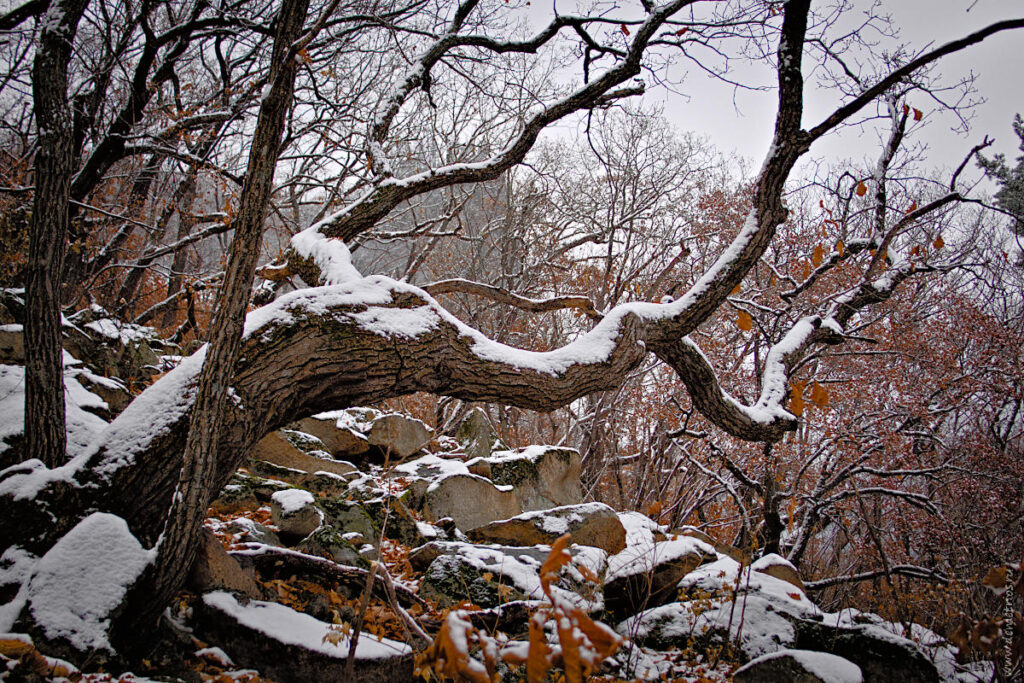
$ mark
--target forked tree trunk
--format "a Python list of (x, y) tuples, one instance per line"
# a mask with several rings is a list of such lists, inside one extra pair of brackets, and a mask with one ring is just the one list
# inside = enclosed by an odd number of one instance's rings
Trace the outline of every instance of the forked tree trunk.
[(242, 340), (242, 330), (262, 240), (265, 213), (269, 202), (286, 119), (291, 105), (297, 63), (291, 47), (301, 35), (309, 0), (284, 0), (278, 15), (267, 94), (263, 99), (251, 149), (223, 286), (219, 296), (192, 412), (182, 465), (165, 527), (159, 541), (156, 562), (128, 592), (124, 619), (115, 625), (113, 636), (131, 650), (144, 645), (164, 608), (181, 588), (195, 558), (200, 529), (210, 503), (217, 492), (217, 462), (220, 428), (225, 416), (225, 402)]
[(27, 458), (38, 458), (51, 468), (62, 464), (66, 456), (66, 436), (60, 313), (60, 284), (63, 273), (69, 221), (69, 191), (73, 167), (73, 116), (67, 94), (68, 66), (77, 26), (88, 0), (64, 0), (51, 6), (44, 16), (36, 45), (32, 74), (34, 112), (39, 133), (34, 172), (35, 181), (26, 284), (27, 311), (25, 324), (26, 380), (25, 434)]

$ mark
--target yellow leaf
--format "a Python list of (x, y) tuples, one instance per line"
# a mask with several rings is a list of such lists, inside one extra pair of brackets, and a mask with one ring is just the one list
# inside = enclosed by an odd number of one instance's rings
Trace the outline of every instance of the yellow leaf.
[(861, 197), (865, 196), (867, 192), (867, 188), (863, 181), (862, 181), (857, 184), (856, 191), (857, 196), (861, 196)]
[(745, 311), (742, 310), (738, 312), (737, 323), (738, 328), (743, 331), (750, 331), (752, 328), (752, 317)]

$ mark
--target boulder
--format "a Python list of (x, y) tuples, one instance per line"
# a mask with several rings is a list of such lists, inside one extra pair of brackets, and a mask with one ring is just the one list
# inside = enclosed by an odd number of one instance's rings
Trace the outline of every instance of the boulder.
[(262, 591), (255, 580), (255, 574), (251, 568), (244, 570), (237, 560), (228, 554), (216, 536), (208, 529), (204, 528), (198, 545), (196, 559), (190, 574), (190, 584), (201, 592), (222, 589), (238, 592), (252, 598), (263, 597)]
[[(659, 650), (692, 648), (699, 651), (712, 647), (734, 645), (741, 662), (784, 649), (797, 647), (793, 618), (776, 610), (771, 602), (758, 595), (745, 595), (734, 601), (726, 597), (708, 597), (690, 602), (672, 602), (643, 611), (618, 625), (615, 629), (641, 647)], [(612, 595), (606, 585), (606, 596)]]
[(753, 571), (762, 573), (784, 581), (804, 592), (804, 585), (795, 566), (782, 557), (776, 554), (768, 554), (751, 564)]
[[(205, 594), (198, 605), (194, 628), (199, 637), (218, 644), (237, 665), (258, 670), (262, 675), (282, 683), (314, 681), (332, 682), (345, 680), (344, 671), (349, 648), (349, 639), (336, 627), (280, 604), (253, 600), (243, 604), (228, 592), (217, 591)], [(366, 683), (403, 683), (413, 680), (413, 652), (408, 645), (388, 639), (365, 635), (359, 639), (355, 657), (354, 679)]]
[(470, 474), (451, 474), (440, 479), (429, 486), (423, 496), (423, 513), (428, 521), (434, 521), (451, 516), (459, 529), (470, 529), (479, 527), (496, 520), (514, 517), (522, 512), (511, 486), (499, 487), (486, 478)]
[(356, 537), (363, 538), (358, 532), (343, 532), (331, 525), (322, 525), (300, 541), (295, 547), (297, 551), (330, 559), (338, 564), (365, 568), (369, 567), (367, 560), (360, 554), (360, 546), (355, 543)]
[(369, 443), (378, 447), (383, 451), (389, 452), (393, 458), (400, 459), (409, 457), (429, 444), (433, 430), (422, 421), (399, 414), (388, 414), (377, 418), (372, 422), (368, 436)]
[(9, 364), (24, 364), (25, 360), (24, 337), (22, 325), (18, 324), (4, 324), (0, 326), (0, 363)]
[(493, 451), (505, 448), (501, 443), (497, 433), (483, 409), (478, 407), (470, 411), (462, 421), (459, 426), (455, 437), (467, 458), (484, 458), (490, 456)]
[(737, 683), (776, 683), (783, 681), (794, 683), (862, 683), (864, 677), (859, 667), (848, 660), (834, 655), (814, 651), (785, 649), (778, 652), (765, 655), (754, 659), (736, 671), (732, 679)]
[(357, 533), (363, 538), (364, 542), (376, 544), (379, 536), (379, 527), (370, 513), (360, 504), (342, 499), (324, 499), (318, 502), (326, 517), (326, 522), (343, 534)]
[(680, 536), (675, 539), (647, 544), (635, 544), (609, 559), (609, 565), (604, 588), (607, 614), (616, 622), (649, 608), (664, 604), (676, 599), (680, 580), (706, 561), (716, 559), (717, 555), (711, 546), (695, 538)]
[(588, 503), (558, 507), (547, 510), (530, 512), (472, 529), (467, 532), (468, 537), (475, 542), (504, 544), (514, 546), (550, 545), (558, 538), (567, 533), (571, 534), (573, 543), (600, 548), (610, 555), (620, 552), (626, 547), (626, 531), (613, 508), (601, 503)]
[(702, 531), (693, 527), (686, 526), (672, 532), (677, 535), (683, 535), (697, 538), (713, 546), (719, 554), (728, 556), (737, 562), (744, 563), (749, 563), (749, 557), (745, 557), (743, 551), (731, 545), (718, 541), (709, 535)]
[(581, 460), (579, 452), (573, 449), (547, 446), (531, 446), (520, 450), (497, 452), (486, 458), (477, 458), (467, 462), (470, 472), (490, 478), (496, 484), (513, 486), (520, 506), (524, 511), (545, 509), (558, 506), (578, 504), (583, 500), (580, 482)]
[(911, 640), (898, 636), (881, 626), (870, 624), (850, 626), (801, 619), (794, 621), (796, 632), (795, 648), (804, 649), (830, 653), (849, 660), (861, 668), (865, 683), (885, 683), (893, 680), (902, 683), (937, 683), (940, 679), (937, 667), (925, 653)]
[(297, 430), (315, 436), (324, 444), (325, 450), (333, 456), (340, 458), (353, 457), (365, 454), (369, 449), (370, 445), (365, 435), (347, 426), (341, 426), (345, 423), (339, 418), (338, 413), (324, 413), (300, 420), (297, 424)]
[(321, 497), (335, 497), (343, 495), (347, 490), (349, 480), (354, 474), (343, 476), (325, 471), (318, 471), (310, 473), (303, 470), (286, 467), (260, 460), (251, 460), (248, 468), (252, 473), (265, 478), (285, 482), (293, 486), (305, 489)]
[(236, 472), (211, 505), (214, 512), (223, 515), (228, 515), (247, 510), (253, 510), (265, 504), (269, 504), (274, 493), (291, 488), (287, 483), (270, 479), (265, 479), (240, 472)]
[(307, 491), (299, 489), (288, 489), (274, 493), (271, 498), (271, 519), (279, 528), (280, 536), (286, 541), (297, 541), (309, 535), (322, 524), (324, 517), (323, 512), (316, 506), (313, 495)]
[[(332, 458), (324, 451), (313, 450), (305, 451), (295, 444), (309, 445), (304, 433), (287, 430), (281, 430), (268, 434), (254, 446), (250, 458), (260, 460), (279, 466), (302, 471), (311, 474), (322, 471), (341, 476), (345, 476), (358, 472), (358, 468), (349, 462)], [(315, 443), (320, 444), (319, 439)]]

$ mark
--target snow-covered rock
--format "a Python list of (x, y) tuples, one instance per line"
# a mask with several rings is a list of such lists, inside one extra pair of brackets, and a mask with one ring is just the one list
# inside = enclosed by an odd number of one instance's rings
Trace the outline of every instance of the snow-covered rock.
[[(253, 600), (243, 604), (230, 593), (218, 591), (203, 595), (201, 612), (196, 620), (196, 632), (206, 640), (217, 643), (236, 664), (259, 670), (264, 676), (283, 681), (319, 681), (344, 680), (344, 671), (349, 649), (349, 638), (340, 629), (313, 617), (280, 604)], [(358, 642), (355, 655), (355, 680), (380, 681), (413, 681), (413, 651), (408, 645), (385, 638), (379, 638), (364, 633)]]
[(859, 667), (848, 660), (826, 653), (803, 650), (786, 649), (756, 658), (736, 671), (733, 678), (736, 683), (777, 683), (781, 681), (789, 681), (793, 683), (862, 683), (864, 677)]
[(713, 548), (700, 540), (689, 537), (677, 537), (676, 539), (650, 543), (636, 542), (610, 558), (605, 584), (606, 608), (616, 621), (637, 613), (642, 610), (674, 600), (678, 591), (677, 585), (681, 579), (707, 560), (718, 557)]
[(155, 551), (145, 549), (130, 531), (125, 520), (112, 514), (96, 512), (87, 517), (61, 538), (38, 562), (27, 590), (27, 607), (36, 625), (48, 639), (65, 642), (77, 651), (113, 650), (108, 638), (111, 614), (120, 604), (128, 589), (155, 557)]
[(586, 503), (524, 513), (508, 519), (495, 521), (467, 532), (468, 537), (475, 542), (518, 546), (549, 545), (562, 535), (569, 533), (573, 543), (600, 548), (609, 554), (618, 553), (626, 547), (626, 531), (613, 508), (601, 503)]
[(299, 489), (286, 489), (273, 494), (271, 498), (271, 519), (279, 528), (282, 538), (286, 540), (290, 539), (297, 540), (304, 538), (317, 529), (323, 522), (324, 517), (323, 513), (315, 504), (314, 496), (307, 491)]
[(423, 513), (428, 521), (436, 521), (448, 517), (452, 518), (459, 529), (470, 529), (479, 527), (496, 520), (511, 518), (519, 514), (521, 509), (511, 486), (497, 486), (487, 478), (466, 473), (447, 475), (429, 485), (423, 495)]
[(495, 484), (512, 486), (522, 511), (540, 510), (560, 506), (578, 504), (583, 500), (580, 482), (581, 460), (579, 452), (573, 449), (548, 446), (530, 446), (522, 449), (496, 452), (486, 458), (475, 458), (466, 463), (472, 473), (490, 478)]

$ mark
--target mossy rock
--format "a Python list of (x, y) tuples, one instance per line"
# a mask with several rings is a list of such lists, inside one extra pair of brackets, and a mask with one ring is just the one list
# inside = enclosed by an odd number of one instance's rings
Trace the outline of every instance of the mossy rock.
[(361, 555), (357, 546), (342, 537), (345, 532), (331, 525), (323, 525), (313, 532), (295, 547), (299, 551), (328, 558), (339, 564), (369, 569), (369, 562)]
[(380, 529), (373, 516), (360, 504), (342, 499), (333, 499), (325, 498), (318, 503), (325, 513), (327, 523), (337, 529), (342, 533), (356, 532), (361, 534), (367, 542), (377, 545), (380, 533)]
[(433, 561), (424, 573), (419, 592), (421, 596), (435, 599), (443, 608), (465, 601), (484, 608), (491, 608), (508, 601), (525, 599), (525, 595), (503, 577), (490, 572), (484, 572), (456, 555), (441, 555)]
[[(397, 540), (407, 546), (416, 547), (428, 541), (420, 531), (415, 518), (399, 498), (389, 498), (387, 504), (381, 499), (367, 501), (362, 504), (363, 507), (373, 520), (376, 527), (384, 529), (386, 537)], [(388, 520), (385, 528), (385, 516)]]

